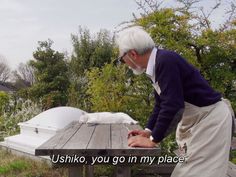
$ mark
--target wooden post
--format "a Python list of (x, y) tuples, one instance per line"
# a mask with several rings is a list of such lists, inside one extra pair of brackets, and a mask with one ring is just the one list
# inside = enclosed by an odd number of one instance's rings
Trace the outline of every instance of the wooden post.
[(131, 177), (131, 168), (128, 166), (117, 166), (116, 169), (116, 177)]
[(90, 165), (86, 165), (85, 168), (85, 177), (94, 177), (94, 166)]
[(68, 170), (69, 174), (68, 176), (71, 177), (83, 177), (83, 166), (71, 166), (71, 168), (70, 166)]

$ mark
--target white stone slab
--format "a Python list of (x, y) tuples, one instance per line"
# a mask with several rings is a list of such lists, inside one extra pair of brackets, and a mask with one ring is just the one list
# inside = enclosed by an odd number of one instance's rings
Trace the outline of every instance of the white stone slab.
[(7, 137), (3, 140), (5, 141), (0, 143), (2, 146), (19, 151), (34, 155), (35, 153), (35, 149), (41, 145), (53, 136), (60, 130), (62, 129), (74, 121), (78, 121), (81, 115), (87, 113), (79, 109), (71, 107), (56, 107), (43, 112), (34, 117), (28, 121), (19, 123), (20, 129), (20, 134), (8, 137)]

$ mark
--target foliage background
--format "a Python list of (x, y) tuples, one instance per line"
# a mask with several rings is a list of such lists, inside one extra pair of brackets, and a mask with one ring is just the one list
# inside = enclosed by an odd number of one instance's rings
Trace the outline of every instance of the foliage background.
[[(80, 27), (77, 34), (72, 34), (71, 36), (73, 51), (72, 55), (53, 50), (53, 40), (39, 41), (37, 50), (33, 54), (33, 59), (28, 63), (21, 65), (15, 73), (15, 79), (13, 83), (4, 83), (15, 88), (16, 92), (12, 93), (0, 92), (0, 140), (7, 136), (15, 134), (19, 132), (18, 123), (29, 119), (43, 111), (58, 106), (71, 106), (76, 107), (88, 112), (98, 112), (102, 111), (119, 112), (125, 112), (140, 122), (140, 124), (144, 127), (151, 112), (154, 104), (153, 91), (150, 80), (144, 76), (135, 76), (125, 66), (117, 64), (115, 60), (118, 55), (118, 50), (114, 40), (115, 35), (105, 29), (101, 29), (97, 34), (91, 34), (89, 29)], [(236, 113), (236, 18), (236, 5), (235, 1), (230, 1), (225, 16), (225, 21), (216, 27), (213, 27), (210, 18), (215, 10), (221, 6), (221, 1), (217, 1), (214, 7), (209, 11), (205, 11), (203, 7), (198, 6), (199, 0), (176, 0), (180, 5), (174, 8), (164, 7), (161, 6), (162, 2), (157, 0), (136, 0), (137, 7), (140, 9), (140, 14), (134, 14), (134, 19), (129, 22), (125, 22), (119, 25), (120, 29), (135, 25), (140, 25), (151, 35), (158, 47), (176, 51), (189, 61), (193, 65), (199, 69), (201, 73), (207, 80), (214, 89), (222, 93), (222, 96), (230, 100)], [(160, 144), (164, 153), (171, 153), (176, 147), (174, 133)]]

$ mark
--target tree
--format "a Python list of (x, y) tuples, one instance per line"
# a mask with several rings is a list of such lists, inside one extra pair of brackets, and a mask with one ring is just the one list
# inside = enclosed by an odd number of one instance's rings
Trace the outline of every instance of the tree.
[(183, 5), (173, 8), (161, 8), (160, 1), (154, 0), (148, 0), (146, 1), (136, 1), (140, 9), (142, 9), (144, 13), (142, 13), (140, 18), (135, 18), (134, 23), (143, 26), (150, 34), (157, 44), (161, 47), (176, 51), (184, 57), (191, 63), (197, 67), (205, 78), (209, 81), (210, 85), (223, 94), (223, 96), (231, 100), (235, 111), (236, 109), (236, 65), (235, 67), (236, 59), (236, 14), (235, 16), (236, 5), (234, 1), (230, 1), (226, 15), (227, 17), (224, 23), (218, 26), (218, 28), (213, 28), (210, 18), (214, 11), (221, 6), (221, 1), (216, 1), (216, 4), (207, 12), (202, 6), (198, 7), (199, 0), (176, 0)]
[(113, 112), (125, 112), (140, 122), (143, 127), (146, 122), (147, 116), (149, 116), (153, 106), (153, 89), (150, 83), (150, 80), (145, 77), (135, 76), (130, 71), (126, 66), (115, 66), (112, 64), (106, 64), (103, 68), (99, 68), (95, 67), (86, 73), (88, 77), (88, 88), (87, 93), (90, 97), (90, 102), (92, 103), (91, 110), (94, 112), (106, 111)]
[(30, 64), (29, 62), (25, 64), (24, 63), (20, 63), (18, 66), (17, 70), (14, 71), (13, 74), (14, 72), (15, 82), (15, 86), (18, 88), (24, 88), (32, 86), (34, 83), (35, 82), (34, 69)]
[(0, 81), (2, 82), (6, 82), (10, 77), (11, 72), (10, 68), (7, 64), (4, 57), (0, 55)]
[(53, 50), (51, 47), (53, 43), (50, 39), (47, 41), (39, 42), (39, 46), (33, 54), (35, 60), (30, 60), (30, 65), (34, 68), (35, 74), (35, 82), (32, 87), (29, 88), (29, 94), (31, 98), (36, 101), (42, 98), (42, 103), (45, 110), (53, 107), (66, 105), (67, 101), (67, 90), (69, 86), (68, 71), (67, 65), (64, 59), (64, 54)]
[(114, 45), (113, 40), (111, 36), (107, 30), (100, 30), (93, 38), (88, 29), (82, 29), (80, 26), (78, 35), (72, 35), (72, 42), (74, 49), (73, 55), (71, 56), (71, 60), (69, 64), (70, 77), (71, 84), (69, 90), (69, 100), (68, 105), (78, 107), (84, 110), (89, 111), (91, 107), (91, 103), (89, 100), (89, 95), (85, 92), (88, 88), (88, 81), (87, 76), (84, 74), (93, 67), (99, 67), (99, 68), (103, 67), (106, 63), (110, 63), (112, 58), (114, 57), (113, 47)]
[(105, 63), (109, 63), (110, 62), (113, 55), (113, 41), (111, 37), (111, 36), (107, 30), (100, 30), (93, 38), (91, 35), (89, 30), (85, 28), (86, 29), (82, 29), (80, 26), (79, 31), (79, 35), (72, 35), (72, 43), (74, 48), (74, 52), (71, 58), (71, 67), (74, 73), (78, 76), (84, 76), (86, 70), (87, 70), (92, 67), (100, 67), (104, 66)]

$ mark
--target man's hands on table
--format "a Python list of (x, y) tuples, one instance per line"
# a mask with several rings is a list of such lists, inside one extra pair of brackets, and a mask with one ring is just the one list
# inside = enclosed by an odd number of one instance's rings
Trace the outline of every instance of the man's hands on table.
[(151, 131), (145, 130), (131, 130), (133, 131), (129, 131), (128, 134), (128, 139), (130, 137), (139, 135), (147, 138), (150, 138), (151, 135)]
[(152, 148), (157, 147), (157, 143), (154, 142), (150, 140), (151, 132), (146, 130), (133, 130), (128, 133), (128, 146), (133, 147), (141, 147)]

